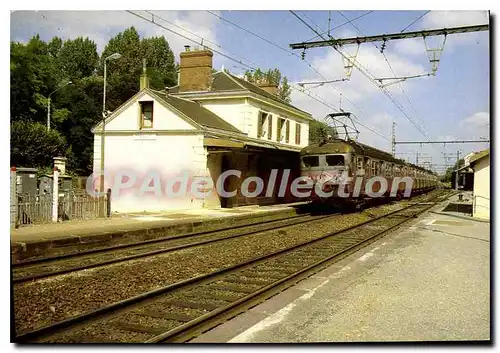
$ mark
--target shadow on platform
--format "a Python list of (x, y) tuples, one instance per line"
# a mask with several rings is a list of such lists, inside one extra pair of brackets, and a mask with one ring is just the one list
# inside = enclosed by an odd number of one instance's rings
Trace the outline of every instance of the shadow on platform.
[(465, 213), (471, 215), (472, 215), (472, 204), (466, 203), (455, 203), (451, 202), (441, 211), (446, 212), (452, 212)]

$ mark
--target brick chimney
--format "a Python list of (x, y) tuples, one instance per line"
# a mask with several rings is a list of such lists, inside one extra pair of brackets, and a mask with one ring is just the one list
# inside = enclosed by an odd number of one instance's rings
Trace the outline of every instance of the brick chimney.
[(185, 46), (186, 51), (180, 54), (179, 90), (179, 92), (204, 91), (208, 91), (211, 89), (212, 73), (212, 61), (213, 53), (209, 50), (195, 50), (191, 51), (189, 46)]
[(258, 83), (257, 86), (269, 93), (273, 95), (277, 95), (278, 90), (278, 86), (274, 84), (264, 83)]

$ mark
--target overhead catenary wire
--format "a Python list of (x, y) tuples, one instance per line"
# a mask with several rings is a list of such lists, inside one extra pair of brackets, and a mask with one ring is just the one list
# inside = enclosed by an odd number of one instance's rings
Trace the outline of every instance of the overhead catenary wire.
[(241, 61), (223, 53), (220, 51), (212, 48), (204, 44), (177, 32), (171, 29), (151, 20), (146, 17), (129, 10), (124, 10), (127, 12), (135, 16), (162, 28), (183, 38), (208, 49), (230, 60), (238, 63), (244, 66), (255, 70), (255, 68)]
[[(188, 37), (160, 24), (132, 11), (126, 10), (129, 13), (144, 20), (161, 28), (177, 35), (190, 41), (205, 47), (210, 50), (229, 59), (242, 65), (255, 71), (257, 68), (247, 64), (240, 60), (232, 58), (232, 57), (212, 48), (193, 39)], [(339, 111), (338, 109), (334, 107), (330, 104), (326, 102), (320, 97), (307, 90), (310, 93), (306, 93), (304, 89), (300, 89), (291, 84), (290, 87), (295, 90), (300, 92), (305, 95), (334, 110)], [(382, 137), (388, 138), (382, 134), (374, 129), (367, 126), (358, 121), (358, 123), (366, 128), (371, 131)], [(347, 97), (343, 96), (349, 101)], [(219, 46), (221, 49), (223, 48)]]
[[(403, 114), (420, 132), (423, 136), (429, 139), (426, 135), (421, 129), (413, 120), (404, 110), (400, 104), (394, 99), (388, 90), (380, 86), (376, 81), (373, 74), (367, 69), (362, 66), (357, 60), (349, 58), (348, 56), (335, 46), (332, 46), (332, 48), (342, 55), (345, 59), (353, 63), (354, 66), (366, 77), (379, 88), (382, 90), (382, 91), (393, 103)], [(299, 20), (303, 23), (314, 32), (322, 37), (317, 31), (313, 28), (297, 14), (292, 10), (289, 11)], [(324, 41), (326, 39), (323, 37)]]
[[(209, 13), (223, 21), (224, 21), (264, 41), (278, 48), (299, 58), (304, 61), (319, 75), (326, 81), (335, 81), (333, 80), (329, 80), (309, 63), (301, 58), (294, 52), (279, 45), (239, 25), (209, 10), (206, 11)], [(359, 121), (356, 121), (357, 123), (378, 135), (383, 137), (383, 138), (387, 139), (389, 138), (376, 130), (364, 124)], [(362, 113), (362, 110), (351, 100), (347, 96), (343, 95), (343, 97), (357, 109)], [(292, 88), (304, 94), (305, 94), (304, 89), (299, 89), (291, 85)], [(333, 89), (337, 91), (339, 94), (343, 94), (337, 88), (333, 86)], [(318, 101), (323, 104), (326, 103), (322, 100)], [(331, 108), (332, 108), (332, 105), (325, 105)], [(311, 95), (307, 95), (310, 97), (314, 99)], [(312, 92), (308, 90), (311, 94)], [(367, 13), (363, 15), (367, 15)]]
[[(417, 111), (410, 99), (406, 91), (399, 80), (398, 84), (400, 88), (408, 103), (415, 113)], [(373, 41), (372, 43), (375, 47), (380, 50), (381, 54), (384, 56), (384, 59), (395, 78), (397, 77), (384, 51), (379, 48)], [(341, 16), (348, 21), (361, 35), (366, 36), (364, 32), (344, 15), (341, 11), (338, 11)], [(431, 11), (427, 11), (418, 18), (403, 29), (401, 33), (426, 15)], [(420, 124), (424, 125), (423, 119), (419, 118)], [(425, 135), (424, 136), (429, 140), (429, 136)], [(414, 77), (422, 77), (420, 74)], [(425, 126), (422, 126), (422, 127), (425, 132)], [(431, 145), (435, 148), (437, 146)], [(426, 75), (429, 76), (430, 74)]]
[[(152, 16), (152, 21), (154, 22), (156, 17), (157, 18), (188, 33), (196, 37), (202, 39), (201, 44), (205, 46), (204, 42), (210, 43), (216, 46), (222, 50), (223, 50), (233, 56), (238, 57), (238, 55), (227, 50), (223, 48), (218, 44), (207, 39), (183, 27), (178, 25), (175, 23), (164, 18), (159, 15), (148, 10), (144, 10), (144, 11)], [(259, 65), (258, 64), (250, 60), (246, 59), (249, 62), (255, 65)]]
[[(325, 31), (306, 41), (308, 42), (313, 40), (324, 35), (329, 33), (334, 30), (349, 24), (349, 22), (345, 22), (341, 24), (332, 28), (329, 31)], [(351, 21), (355, 21), (364, 17), (374, 12), (374, 9), (352, 19)]]
[(431, 11), (429, 10), (428, 9), (425, 13), (420, 16), (415, 20), (412, 22), (402, 30), (401, 29), (401, 33), (402, 33), (410, 27), (417, 22)]
[(301, 58), (298, 54), (288, 49), (283, 47), (278, 44), (263, 37), (227, 19), (209, 10), (206, 10), (207, 12), (221, 20), (234, 26), (245, 32), (250, 34), (266, 42), (271, 45), (284, 51), (291, 55), (296, 57), (307, 64), (311, 69), (319, 75), (325, 80), (327, 80), (327, 78), (323, 75), (315, 68), (305, 59)]
[[(384, 59), (395, 78), (397, 77), (397, 76), (385, 53), (383, 49), (379, 48), (373, 41), (372, 44), (373, 45), (380, 51), (384, 58)], [(413, 110), (416, 112), (416, 110), (412, 103), (401, 82), (398, 82), (398, 85), (400, 88), (407, 101)], [(364, 32), (350, 20), (340, 11), (338, 11), (341, 16), (348, 21), (361, 35), (366, 36)], [(421, 77), (423, 76), (417, 75), (413, 76), (414, 77)], [(421, 123), (422, 125), (423, 123), (422, 119), (419, 119)], [(427, 138), (429, 137), (425, 134), (423, 135)], [(423, 130), (425, 131), (425, 127), (423, 126)]]

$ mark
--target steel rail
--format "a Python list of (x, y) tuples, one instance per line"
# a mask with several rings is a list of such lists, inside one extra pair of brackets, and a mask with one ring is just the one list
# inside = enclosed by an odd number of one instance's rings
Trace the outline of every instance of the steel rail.
[[(279, 289), (281, 291), (291, 286), (308, 275), (313, 270), (318, 271), (335, 259), (344, 254), (349, 254), (354, 250), (358, 250), (372, 240), (377, 239), (382, 235), (387, 233), (407, 222), (417, 215), (426, 211), (436, 205), (434, 204), (424, 208), (412, 216), (406, 216), (399, 222), (359, 242), (318, 261), (317, 262), (272, 283), (235, 301), (224, 307), (219, 308), (171, 330), (156, 336), (146, 341), (145, 343), (176, 342), (185, 342), (194, 337), (197, 333), (201, 333), (214, 327), (219, 324), (220, 316), (224, 316), (222, 320), (227, 320), (246, 310), (246, 308), (257, 304), (275, 294), (275, 292), (267, 293), (279, 286), (285, 286)], [(404, 210), (418, 206), (418, 204), (407, 206)], [(245, 306), (236, 312), (233, 311), (241, 306)], [(224, 315), (230, 311), (230, 316)]]
[[(257, 234), (261, 232), (265, 232), (292, 226), (310, 222), (322, 220), (326, 218), (338, 216), (338, 214), (328, 215), (329, 216), (316, 217), (308, 215), (295, 216), (288, 219), (284, 219), (269, 221), (269, 223), (276, 222), (283, 222), (291, 219), (293, 220), (297, 218), (308, 218), (291, 223), (263, 229), (236, 234), (218, 238), (185, 244), (170, 247), (137, 254), (119, 257), (86, 265), (69, 267), (61, 270), (44, 272), (36, 274), (19, 277), (14, 277), (12, 281), (15, 284), (22, 283), (69, 273), (108, 265), (161, 254), (209, 244), (240, 237)], [(184, 237), (182, 236), (174, 238), (165, 239), (164, 242), (168, 242), (174, 240)], [(248, 225), (247, 227), (262, 225), (266, 223), (255, 223), (257, 224)], [(217, 233), (221, 231), (216, 231), (212, 233)], [(198, 237), (200, 234), (196, 234)]]
[[(29, 331), (16, 336), (15, 341), (19, 343), (25, 343), (29, 342), (59, 333), (62, 331), (74, 329), (76, 325), (83, 325), (104, 319), (110, 315), (116, 315), (123, 311), (128, 312), (132, 309), (132, 306), (144, 304), (148, 300), (155, 300), (160, 296), (184, 289), (194, 285), (200, 285), (213, 280), (220, 276), (240, 270), (293, 251), (345, 232), (365, 226), (419, 205), (420, 204), (416, 203), (403, 208), (369, 220), (365, 222), (336, 231), (314, 239), (310, 240), (251, 259), (238, 264), (229, 266), (215, 271), (170, 284), (161, 288), (139, 294), (139, 295), (116, 302), (92, 311)], [(167, 332), (178, 334), (178, 330), (183, 330), (187, 328), (184, 324), (182, 329), (174, 329)], [(160, 336), (156, 336), (158, 340), (164, 340), (166, 336), (166, 332)], [(426, 205), (424, 212), (435, 204), (431, 205)], [(410, 218), (406, 218), (397, 225), (401, 224)]]
[[(20, 268), (38, 264), (52, 261), (72, 258), (100, 253), (113, 250), (123, 249), (152, 244), (167, 241), (180, 239), (195, 236), (206, 235), (212, 233), (243, 228), (255, 225), (259, 225), (282, 221), (286, 219), (293, 219), (305, 216), (305, 215), (297, 215), (286, 218), (273, 219), (261, 222), (247, 223), (235, 226), (231, 226), (219, 228), (203, 231), (163, 237), (131, 243), (123, 244), (84, 251), (48, 257), (40, 258), (17, 262), (13, 264), (13, 268)], [(272, 217), (272, 214), (268, 215)]]

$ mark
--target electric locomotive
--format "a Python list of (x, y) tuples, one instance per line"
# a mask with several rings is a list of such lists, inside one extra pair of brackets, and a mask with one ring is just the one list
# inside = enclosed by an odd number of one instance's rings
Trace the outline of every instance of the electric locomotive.
[[(339, 205), (345, 204), (357, 207), (362, 207), (366, 201), (375, 197), (387, 199), (393, 197), (397, 199), (428, 191), (436, 187), (438, 182), (437, 176), (430, 171), (399, 159), (394, 158), (391, 154), (353, 140), (331, 139), (318, 144), (307, 146), (301, 150), (301, 177), (313, 184), (311, 195), (312, 203), (325, 203)], [(409, 182), (410, 178), (402, 179), (406, 182), (394, 178), (404, 178), (411, 177), (414, 183)], [(382, 178), (387, 183), (384, 191), (384, 182)], [(407, 187), (411, 187), (408, 192)]]

